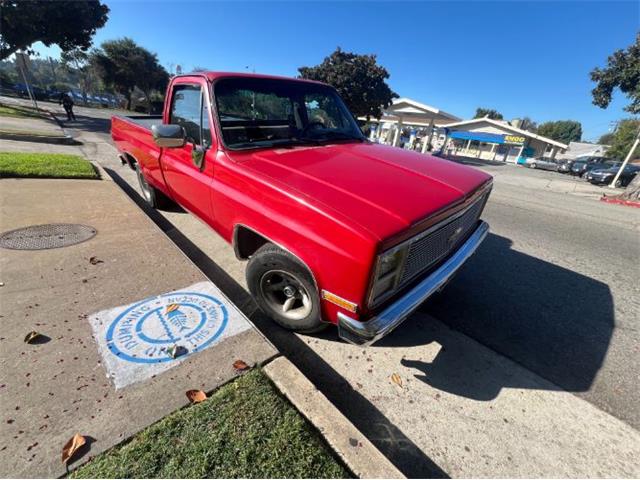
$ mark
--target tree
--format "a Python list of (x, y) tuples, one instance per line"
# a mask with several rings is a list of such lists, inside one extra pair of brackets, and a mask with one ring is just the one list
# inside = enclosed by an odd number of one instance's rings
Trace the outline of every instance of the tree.
[(5, 59), (17, 51), (22, 50), (28, 51), (32, 44), (39, 41), (48, 46), (55, 44), (64, 52), (77, 48), (87, 50), (91, 45), (91, 40), (97, 29), (103, 27), (107, 20), (109, 8), (96, 0), (60, 0), (56, 1), (40, 0), (25, 1), (15, 0), (0, 0), (0, 60)]
[(78, 78), (78, 83), (85, 99), (88, 92), (98, 89), (99, 79), (97, 74), (95, 65), (91, 64), (89, 54), (79, 49), (75, 49), (61, 54), (61, 60), (65, 70)]
[(514, 125), (513, 121), (510, 123), (520, 129), (534, 133), (536, 133), (538, 128), (537, 122), (533, 121), (530, 117), (526, 116), (521, 119), (518, 119), (517, 124)]
[(614, 133), (609, 132), (602, 135), (599, 139), (597, 143), (603, 145), (611, 145), (615, 136)]
[(386, 81), (389, 77), (388, 71), (377, 63), (376, 55), (361, 55), (343, 51), (338, 47), (331, 55), (325, 58), (321, 64), (311, 67), (302, 67), (298, 69), (301, 78), (325, 82), (336, 88), (353, 114), (357, 117), (364, 116), (368, 119), (374, 117), (379, 119), (382, 115), (382, 111), (387, 108), (398, 95), (390, 89)]
[(495, 109), (491, 109), (482, 107), (478, 107), (475, 113), (474, 118), (484, 118), (486, 117), (495, 120), (503, 120), (503, 115)]
[(602, 69), (596, 68), (590, 72), (591, 80), (597, 83), (596, 87), (592, 90), (593, 104), (602, 108), (607, 108), (612, 100), (612, 93), (617, 88), (628, 97), (632, 102), (624, 109), (633, 114), (640, 114), (640, 32), (636, 37), (636, 41), (625, 50), (618, 50), (608, 57), (607, 63), (607, 67)]
[(634, 119), (624, 119), (619, 122), (616, 130), (612, 135), (612, 139), (610, 143), (610, 148), (606, 151), (606, 156), (611, 158), (624, 159), (632, 145), (640, 129), (640, 120)]
[(569, 120), (561, 120), (559, 121), (554, 121), (542, 123), (537, 130), (537, 134), (567, 144), (572, 141), (581, 141), (582, 129), (580, 122)]
[(125, 38), (103, 42), (100, 48), (90, 52), (90, 64), (95, 65), (104, 83), (126, 97), (128, 110), (131, 106), (131, 96), (135, 87), (139, 88), (144, 93), (148, 106), (150, 107), (152, 91), (157, 90), (163, 91), (168, 84), (169, 76), (167, 72), (158, 61), (157, 55), (136, 44), (131, 38)]

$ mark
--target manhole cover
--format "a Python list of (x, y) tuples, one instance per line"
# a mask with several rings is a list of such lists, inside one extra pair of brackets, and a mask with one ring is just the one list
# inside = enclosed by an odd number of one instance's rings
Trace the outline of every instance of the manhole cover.
[(97, 231), (93, 228), (89, 226), (78, 224), (47, 224), (45, 225), (36, 225), (5, 232), (0, 235), (0, 247), (8, 249), (21, 250), (31, 250), (50, 249), (68, 246), (83, 242), (91, 238), (96, 235)]

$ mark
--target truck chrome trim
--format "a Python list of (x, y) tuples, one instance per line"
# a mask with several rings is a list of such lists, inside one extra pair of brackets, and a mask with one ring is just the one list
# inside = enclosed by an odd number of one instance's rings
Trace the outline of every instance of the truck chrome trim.
[(479, 225), (467, 240), (439, 267), (395, 302), (387, 307), (377, 315), (364, 322), (354, 319), (341, 312), (337, 313), (339, 336), (343, 339), (353, 344), (366, 346), (372, 344), (386, 335), (399, 325), (426, 300), (445, 285), (457, 271), (477, 249), (485, 238), (489, 231), (489, 227), (486, 222), (480, 221)]
[[(373, 281), (367, 297), (367, 304), (370, 308), (374, 308), (395, 294), (398, 289), (402, 287), (402, 280), (406, 266), (406, 262), (411, 246), (465, 215), (471, 210), (479, 205), (481, 209), (478, 218), (482, 215), (482, 211), (490, 193), (491, 184), (486, 184), (477, 191), (470, 203), (450, 216), (445, 218), (427, 229), (380, 253), (376, 259)], [(381, 257), (386, 254), (394, 252), (404, 248), (408, 249), (405, 253), (398, 277), (392, 289), (375, 299), (373, 290), (380, 266)], [(418, 273), (412, 277), (412, 279), (420, 275)]]

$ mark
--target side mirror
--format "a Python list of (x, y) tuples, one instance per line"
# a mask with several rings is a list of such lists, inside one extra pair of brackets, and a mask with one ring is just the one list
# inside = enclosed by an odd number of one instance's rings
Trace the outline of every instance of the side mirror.
[(157, 146), (164, 148), (174, 148), (183, 147), (186, 142), (186, 132), (182, 126), (173, 124), (166, 125), (152, 125), (151, 129), (153, 138)]

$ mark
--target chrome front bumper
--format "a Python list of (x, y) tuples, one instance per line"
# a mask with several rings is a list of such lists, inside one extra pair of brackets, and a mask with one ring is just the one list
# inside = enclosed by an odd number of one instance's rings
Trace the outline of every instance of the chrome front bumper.
[(338, 324), (339, 336), (350, 343), (367, 346), (373, 343), (389, 333), (402, 322), (427, 299), (439, 290), (443, 288), (456, 272), (477, 249), (488, 233), (489, 225), (482, 221), (473, 233), (458, 250), (449, 257), (443, 264), (404, 295), (373, 318), (363, 322), (354, 319), (340, 312), (338, 314)]

